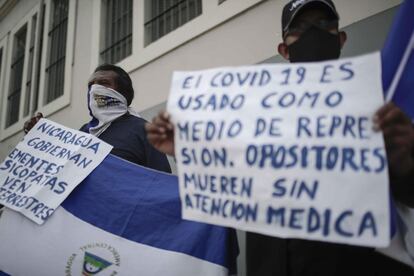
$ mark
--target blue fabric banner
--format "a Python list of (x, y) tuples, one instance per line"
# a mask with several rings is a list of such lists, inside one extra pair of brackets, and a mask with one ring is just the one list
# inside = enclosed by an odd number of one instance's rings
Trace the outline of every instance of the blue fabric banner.
[(189, 221), (181, 220), (181, 207), (178, 189), (178, 180), (176, 176), (141, 167), (112, 155), (108, 155), (104, 161), (81, 183), (63, 203), (62, 207), (80, 219), (89, 223), (99, 228), (132, 241), (167, 250), (184, 253), (234, 270), (236, 265), (236, 259), (238, 252), (237, 240), (235, 231), (227, 228)]
[(385, 44), (382, 50), (382, 75), (384, 92), (387, 100), (391, 100), (414, 120), (414, 53), (413, 49), (414, 45), (414, 0), (405, 0), (402, 4), (394, 19), (393, 23)]
[(181, 216), (181, 206), (176, 176), (142, 167), (109, 154), (104, 160), (68, 197), (44, 225), (40, 226), (25, 218), (18, 213), (6, 208), (0, 220), (0, 271), (0, 275), (64, 275), (78, 275), (82, 270), (84, 275), (91, 275), (104, 270), (107, 275), (217, 275), (225, 276), (236, 272), (236, 258), (238, 254), (238, 248), (235, 230), (218, 226), (183, 220)]

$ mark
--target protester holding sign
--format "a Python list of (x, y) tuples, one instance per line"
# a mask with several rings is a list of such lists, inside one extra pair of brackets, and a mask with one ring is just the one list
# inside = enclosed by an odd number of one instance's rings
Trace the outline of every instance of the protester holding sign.
[[(247, 238), (247, 266), (249, 275), (377, 275), (388, 274), (391, 269), (394, 275), (413, 275), (413, 270), (399, 263), (375, 253), (374, 249), (352, 246), (301, 240), (272, 238), (262, 235), (248, 233)], [(338, 31), (338, 24), (339, 16), (332, 1), (328, 0), (296, 0), (288, 3), (284, 8), (282, 22), (284, 42), (279, 45), (278, 50), (283, 57), (292, 62), (324, 61), (338, 58), (342, 47), (346, 41), (346, 33)], [(414, 190), (412, 186), (414, 182), (414, 131), (409, 118), (397, 107), (393, 103), (388, 103), (378, 110), (373, 119), (376, 130), (384, 133), (391, 187), (394, 199), (398, 202), (414, 208)], [(163, 112), (153, 119), (153, 123), (146, 126), (149, 141), (159, 150), (170, 155), (174, 155), (174, 128), (167, 113)]]
[[(346, 33), (342, 31), (338, 31), (338, 24), (339, 16), (332, 1), (328, 0), (326, 1), (290, 1), (284, 8), (282, 18), (282, 30), (284, 42), (279, 44), (278, 49), (279, 54), (291, 62), (297, 62), (320, 61), (334, 59), (339, 57), (341, 49), (345, 43), (347, 38)], [(409, 186), (410, 180), (414, 180), (413, 142), (414, 137), (413, 130), (410, 119), (397, 107), (393, 103), (388, 103), (379, 110), (374, 118), (374, 122), (377, 130), (382, 130), (386, 142), (388, 159), (390, 168), (390, 172), (393, 177), (393, 183), (399, 185), (393, 185), (392, 187), (398, 195), (400, 201), (409, 206), (414, 207), (414, 197), (407, 197), (406, 191), (413, 195), (414, 189)]]
[[(171, 169), (166, 156), (155, 149), (148, 141), (145, 134), (145, 120), (143, 119), (129, 107), (134, 97), (134, 91), (130, 77), (123, 69), (117, 66), (108, 64), (104, 64), (97, 67), (90, 78), (88, 85), (88, 107), (92, 118), (90, 122), (81, 127), (81, 131), (93, 134), (114, 147), (111, 153), (136, 164), (162, 171), (170, 173)], [(41, 113), (37, 113), (35, 116), (25, 123), (24, 129), (26, 133), (43, 117)]]
[(111, 151), (113, 147), (92, 135), (70, 129), (46, 119), (41, 119), (32, 130), (14, 148), (0, 165), (0, 203), (9, 208), (21, 213), (38, 224), (43, 224), (52, 216), (54, 212), (73, 190), (100, 164)]
[[(43, 226), (39, 227), (12, 210), (6, 209), (1, 218), (0, 275), (90, 275), (100, 273), (113, 275), (235, 275), (238, 246), (235, 230), (181, 219), (180, 203), (176, 176), (152, 169), (170, 170), (165, 156), (157, 151), (147, 142), (144, 127), (145, 121), (136, 115), (130, 115), (128, 107), (133, 97), (132, 82), (123, 70), (113, 65), (105, 65), (97, 68), (90, 80), (88, 100), (92, 121), (82, 127), (83, 132), (70, 129), (48, 120), (39, 114), (24, 126), (27, 134), (0, 165), (0, 183), (3, 183), (0, 193), (0, 203), (7, 202), (7, 207), (22, 213)], [(152, 168), (148, 169), (110, 155), (111, 145), (113, 154), (138, 164)], [(72, 191), (86, 177), (84, 181)]]

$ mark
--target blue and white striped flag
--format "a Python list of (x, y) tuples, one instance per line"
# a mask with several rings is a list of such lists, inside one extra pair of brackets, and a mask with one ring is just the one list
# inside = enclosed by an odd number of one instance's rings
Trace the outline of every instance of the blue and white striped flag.
[(387, 102), (392, 101), (414, 120), (414, 15), (414, 0), (405, 0), (402, 4), (396, 16), (385, 44), (381, 52), (382, 58), (383, 86)]
[[(385, 96), (387, 102), (392, 101), (408, 115), (414, 121), (414, 0), (405, 0), (402, 4), (397, 13), (385, 44), (381, 52), (382, 60), (382, 77)], [(392, 204), (391, 209), (394, 219), (390, 225), (398, 226), (392, 230), (393, 235), (390, 246), (384, 249), (377, 250), (414, 268), (414, 210), (405, 206), (397, 204)]]
[(96, 275), (173, 275), (228, 275), (230, 269), (234, 268), (238, 249), (234, 230), (216, 226), (182, 220), (177, 180), (175, 176), (150, 170), (109, 155), (71, 194), (44, 225), (39, 226), (13, 210), (5, 210), (0, 220), (0, 269), (10, 275)]

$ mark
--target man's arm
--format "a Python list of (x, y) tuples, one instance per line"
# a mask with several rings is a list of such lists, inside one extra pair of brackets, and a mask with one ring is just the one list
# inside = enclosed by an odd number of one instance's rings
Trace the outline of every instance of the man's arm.
[(414, 129), (411, 120), (396, 106), (392, 103), (388, 103), (378, 110), (374, 119), (374, 128), (383, 132), (387, 154), (390, 175), (391, 189), (395, 199), (407, 206), (414, 208)]

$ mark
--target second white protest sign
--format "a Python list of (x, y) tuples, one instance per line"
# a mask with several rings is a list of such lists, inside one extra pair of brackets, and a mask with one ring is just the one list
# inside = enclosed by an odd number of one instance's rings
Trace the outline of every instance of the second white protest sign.
[(82, 180), (98, 166), (111, 151), (112, 146), (90, 134), (68, 128), (46, 119), (41, 119), (0, 165), (0, 204), (19, 212), (39, 224), (43, 224), (70, 193)]

